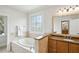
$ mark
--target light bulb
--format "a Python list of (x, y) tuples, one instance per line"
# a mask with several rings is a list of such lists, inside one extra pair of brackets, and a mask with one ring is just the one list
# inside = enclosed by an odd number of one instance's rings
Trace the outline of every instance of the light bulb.
[(71, 6), (69, 9), (69, 12), (72, 12), (73, 10)]
[(67, 10), (68, 9), (64, 8), (63, 13), (63, 15), (67, 15)]
[(70, 6), (68, 13), (69, 15), (73, 14), (73, 8)]
[(79, 7), (75, 7), (75, 10), (78, 11), (79, 11)]
[(57, 10), (57, 15), (61, 16), (62, 14), (62, 10), (60, 8), (58, 12)]
[(76, 5), (74, 12), (76, 14), (78, 14), (79, 12), (79, 7), (77, 6)]

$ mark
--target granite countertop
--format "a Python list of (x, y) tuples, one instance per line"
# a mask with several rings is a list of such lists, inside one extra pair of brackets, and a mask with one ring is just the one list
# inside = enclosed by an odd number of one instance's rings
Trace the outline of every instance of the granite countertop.
[(50, 38), (54, 40), (56, 40), (68, 42), (79, 44), (79, 40), (68, 39), (64, 39), (64, 38), (51, 36)]
[[(76, 43), (76, 44), (79, 44), (79, 40), (75, 40), (75, 39), (66, 39), (63, 37), (66, 36), (66, 35), (63, 35), (61, 34), (59, 35), (59, 34), (51, 34), (56, 36), (50, 36), (51, 39), (53, 39), (53, 40), (65, 41), (66, 42)], [(35, 37), (35, 40), (40, 40), (48, 36), (49, 34), (44, 34), (37, 37)], [(68, 37), (69, 35), (67, 35)], [(61, 38), (60, 36), (62, 36)], [(59, 37), (58, 37), (59, 36)]]
[(61, 36), (65, 37), (66, 36), (70, 36), (76, 38), (78, 38), (79, 40), (79, 35), (69, 34), (65, 34), (55, 33), (50, 34), (56, 36)]
[(39, 36), (34, 38), (34, 39), (39, 40), (40, 40), (48, 36), (50, 34), (45, 33), (45, 34)]

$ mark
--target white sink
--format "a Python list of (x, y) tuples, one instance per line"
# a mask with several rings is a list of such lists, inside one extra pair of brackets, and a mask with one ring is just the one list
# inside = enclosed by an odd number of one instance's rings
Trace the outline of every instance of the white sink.
[(66, 41), (74, 41), (71, 39), (63, 39)]

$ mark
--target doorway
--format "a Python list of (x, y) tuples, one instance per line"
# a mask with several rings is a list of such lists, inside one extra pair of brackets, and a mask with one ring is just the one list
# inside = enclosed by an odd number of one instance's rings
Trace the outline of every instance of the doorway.
[[(5, 16), (0, 16), (0, 49), (8, 47), (7, 46), (7, 17)], [(1, 52), (2, 52), (2, 51), (1, 50)]]

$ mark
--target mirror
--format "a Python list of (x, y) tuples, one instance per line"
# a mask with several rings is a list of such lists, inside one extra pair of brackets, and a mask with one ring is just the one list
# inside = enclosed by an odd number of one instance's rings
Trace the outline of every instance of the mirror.
[(72, 34), (79, 35), (79, 15), (68, 15), (66, 16), (57, 16), (53, 17), (56, 19), (53, 20), (54, 22), (53, 21), (54, 25), (54, 32), (64, 34)]

